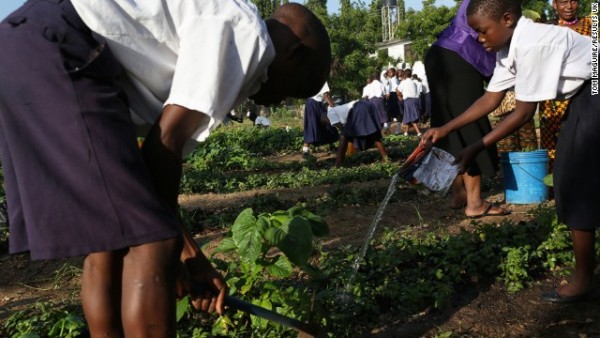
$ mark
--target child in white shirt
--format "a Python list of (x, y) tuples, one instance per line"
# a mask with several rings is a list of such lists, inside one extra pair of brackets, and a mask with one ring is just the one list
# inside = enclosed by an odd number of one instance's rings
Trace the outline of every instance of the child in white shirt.
[(479, 141), (465, 148), (456, 159), (464, 171), (480, 151), (513, 132), (529, 120), (534, 113), (538, 102), (557, 98), (571, 98), (569, 110), (562, 123), (557, 149), (554, 176), (554, 188), (558, 218), (571, 228), (576, 263), (574, 276), (569, 283), (542, 295), (544, 301), (565, 303), (583, 300), (594, 290), (595, 247), (595, 232), (600, 216), (600, 159), (597, 154), (600, 144), (600, 95), (594, 95), (591, 82), (591, 54), (592, 46), (590, 37), (581, 35), (568, 28), (537, 23), (521, 16), (521, 2), (516, 0), (472, 0), (467, 9), (469, 25), (479, 34), (479, 41), (488, 50), (497, 52), (497, 63), (486, 93), (462, 114), (442, 127), (431, 129), (424, 135), (422, 143), (430, 140), (435, 142), (449, 133), (489, 113), (501, 103), (507, 89), (514, 86), (516, 101), (516, 110)]

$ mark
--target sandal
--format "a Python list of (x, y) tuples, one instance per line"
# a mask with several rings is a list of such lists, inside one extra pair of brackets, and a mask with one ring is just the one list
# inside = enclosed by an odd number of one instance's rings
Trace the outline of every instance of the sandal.
[[(508, 210), (504, 209), (497, 205), (496, 203), (488, 202), (489, 203), (488, 205), (482, 213), (475, 215), (467, 215), (465, 216), (469, 219), (478, 219), (483, 217), (494, 216), (506, 216), (511, 214), (512, 213)], [(495, 207), (501, 210), (499, 213), (490, 213), (490, 211)]]

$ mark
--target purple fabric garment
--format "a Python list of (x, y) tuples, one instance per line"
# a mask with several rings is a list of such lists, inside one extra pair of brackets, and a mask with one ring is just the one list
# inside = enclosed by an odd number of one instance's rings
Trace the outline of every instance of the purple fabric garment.
[(0, 149), (5, 179), (10, 232), (9, 249), (11, 253), (30, 251), (32, 259), (49, 259), (83, 255), (94, 252), (112, 251), (178, 236), (180, 232), (176, 214), (164, 202), (156, 190), (151, 176), (138, 146), (126, 99), (115, 81), (121, 74), (120, 64), (103, 41), (96, 41), (92, 32), (83, 23), (69, 1), (30, 0), (0, 23), (0, 44), (3, 48), (0, 59)]
[(456, 52), (465, 60), (478, 70), (483, 75), (487, 77), (492, 76), (495, 65), (495, 53), (489, 52), (484, 49), (481, 43), (477, 42), (478, 34), (468, 25), (467, 20), (466, 11), (470, 0), (464, 0), (460, 6), (455, 17), (447, 28), (440, 33), (434, 45)]

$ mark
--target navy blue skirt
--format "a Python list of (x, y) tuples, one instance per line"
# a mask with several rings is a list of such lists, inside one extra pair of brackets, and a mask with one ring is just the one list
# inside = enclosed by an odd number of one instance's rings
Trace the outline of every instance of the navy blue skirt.
[(408, 99), (404, 99), (404, 107), (403, 118), (402, 120), (403, 124), (407, 124), (411, 123), (418, 122), (420, 116), (419, 109), (419, 99), (417, 98), (406, 98)]
[(571, 100), (570, 105), (561, 126), (556, 149), (556, 157), (553, 176), (554, 180), (555, 203), (559, 220), (573, 229), (593, 231), (600, 223), (600, 157), (598, 156), (600, 147), (600, 95), (591, 95), (591, 85), (589, 80)]
[(381, 127), (382, 123), (379, 116), (379, 113), (374, 105), (367, 100), (361, 100), (356, 102), (349, 112), (346, 124), (345, 124), (342, 132), (343, 136), (353, 143), (355, 147), (361, 150), (365, 150), (371, 148), (376, 140), (381, 140)]
[(376, 107), (381, 123), (388, 122), (387, 114), (385, 106), (385, 102), (384, 98), (380, 97), (374, 97), (368, 100)]
[(0, 79), (0, 146), (5, 178), (10, 231), (9, 248), (11, 253), (30, 251), (32, 259), (60, 258), (114, 250), (173, 237), (180, 234), (176, 216), (160, 199), (138, 147), (126, 97), (115, 82), (123, 70), (107, 46), (84, 25), (69, 1), (30, 0), (0, 23)]
[(313, 99), (308, 99), (305, 104), (304, 119), (304, 128), (303, 132), (304, 138), (304, 142), (315, 146), (335, 143), (335, 142), (339, 140), (339, 134), (336, 128), (330, 125), (325, 118), (326, 117), (327, 109), (326, 105), (322, 102), (317, 101)]

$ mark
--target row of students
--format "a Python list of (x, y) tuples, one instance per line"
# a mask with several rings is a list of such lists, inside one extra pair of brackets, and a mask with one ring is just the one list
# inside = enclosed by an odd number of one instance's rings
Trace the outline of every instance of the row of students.
[[(412, 73), (411, 69), (404, 69), (396, 72), (395, 68), (391, 68), (381, 74), (381, 78), (384, 83), (388, 116), (387, 122), (396, 122), (401, 119), (403, 124), (408, 128), (412, 125), (415, 126), (417, 121), (424, 122), (428, 120), (431, 114), (431, 103), (427, 81)], [(414, 111), (415, 105), (419, 117), (415, 120)], [(412, 100), (407, 104), (405, 98), (412, 99), (417, 99), (416, 101)], [(404, 115), (408, 107), (409, 112), (408, 117)], [(419, 130), (415, 128), (419, 136)], [(401, 131), (397, 128), (396, 133)], [(407, 135), (407, 130), (404, 131), (405, 135)], [(402, 82), (406, 82), (403, 86)]]

